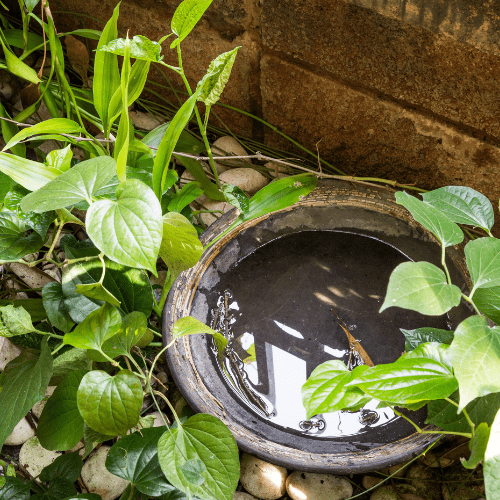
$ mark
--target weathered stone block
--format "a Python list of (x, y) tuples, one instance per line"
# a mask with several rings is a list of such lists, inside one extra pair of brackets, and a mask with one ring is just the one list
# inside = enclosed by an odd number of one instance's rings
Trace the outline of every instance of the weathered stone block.
[(500, 57), (460, 43), (448, 37), (383, 16), (375, 12), (338, 0), (266, 0), (263, 5), (262, 18), (262, 38), (263, 46), (278, 52), (280, 57), (291, 58), (314, 71), (328, 73), (331, 78), (339, 78), (356, 88), (371, 90), (402, 104), (418, 107), (453, 123), (460, 123), (500, 138), (500, 87), (496, 84), (500, 78)]
[[(450, 184), (467, 185), (483, 193), (493, 200), (497, 200), (500, 193), (500, 182), (498, 178), (500, 159), (500, 150), (498, 145), (471, 136), (437, 119), (382, 98), (377, 94), (352, 88), (341, 81), (329, 79), (273, 56), (265, 55), (262, 60), (261, 68), (264, 118), (270, 122), (280, 124), (280, 129), (314, 151), (317, 143), (321, 155), (346, 173), (359, 176), (372, 176), (395, 180), (401, 183), (415, 183), (420, 187), (430, 189)], [(278, 147), (290, 146), (274, 132), (267, 132), (266, 141)]]

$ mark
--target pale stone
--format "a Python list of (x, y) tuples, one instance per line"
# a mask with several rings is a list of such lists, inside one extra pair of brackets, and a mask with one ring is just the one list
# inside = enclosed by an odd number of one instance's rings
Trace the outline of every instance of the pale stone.
[(21, 470), (28, 473), (33, 477), (37, 477), (44, 468), (54, 462), (54, 460), (62, 453), (55, 451), (47, 450), (43, 448), (35, 436), (24, 443), (19, 454), (19, 462)]
[(150, 416), (154, 418), (154, 419), (152, 427), (161, 427), (165, 425), (164, 420), (162, 419), (162, 415), (169, 426), (170, 422), (167, 416), (162, 412), (156, 411), (147, 416)]
[(0, 82), (0, 93), (5, 100), (8, 101), (11, 99), (14, 93), (12, 86), (8, 83), (4, 82)]
[(416, 489), (416, 494), (417, 494), (428, 500), (441, 500), (441, 491), (440, 484), (437, 482), (432, 470), (420, 464), (413, 464), (408, 470), (405, 478), (412, 479), (411, 483)]
[(27, 441), (32, 438), (36, 435), (35, 431), (24, 417), (16, 426), (11, 434), (7, 438), (4, 444), (10, 446), (14, 446), (23, 444)]
[(400, 500), (400, 497), (397, 491), (391, 486), (382, 486), (374, 491), (370, 496), (370, 500)]
[[(411, 493), (401, 494), (400, 492), (400, 498), (403, 500), (426, 500), (421, 497), (417, 495)], [(480, 499), (479, 499), (477, 500), (482, 500)]]
[(268, 169), (269, 174), (274, 178), (278, 178), (278, 179), (286, 177), (290, 175), (290, 174), (288, 170), (285, 166), (275, 162), (268, 162), (264, 164), (264, 168)]
[(245, 490), (259, 499), (264, 500), (276, 500), (285, 494), (286, 490), (286, 485), (287, 471), (284, 467), (276, 466), (247, 454), (243, 453), (241, 458), (240, 465), (241, 472), (240, 481)]
[(353, 488), (350, 482), (346, 478), (328, 474), (304, 473), (306, 472), (295, 471), (287, 478), (286, 485), (287, 492), (292, 500), (341, 500), (352, 496)]
[(46, 391), (45, 394), (44, 399), (43, 399), (34, 405), (32, 409), (32, 414), (36, 416), (39, 419), (48, 399), (52, 395), (55, 390), (57, 386), (49, 386)]
[(202, 205), (201, 210), (222, 211), (215, 215), (211, 213), (200, 213), (199, 215), (202, 222), (208, 226), (214, 222), (224, 213), (228, 212), (234, 208), (234, 206), (227, 202), (223, 201), (214, 201), (202, 196), (198, 202)]
[(235, 492), (233, 496), (233, 500), (258, 500), (257, 498), (247, 493), (243, 492)]
[[(41, 270), (35, 267), (30, 267), (27, 265), (19, 263), (9, 263), (10, 271), (20, 278), (29, 288), (42, 288), (48, 283), (52, 282), (56, 280)], [(41, 291), (37, 292), (40, 296), (42, 295)]]
[(362, 484), (365, 489), (370, 489), (379, 484), (383, 481), (383, 478), (371, 476), (366, 475), (368, 476), (364, 476), (362, 480)]
[(146, 131), (150, 131), (156, 128), (166, 122), (163, 118), (152, 115), (151, 114), (137, 111), (133, 111), (128, 114), (135, 128), (141, 129)]
[(118, 477), (108, 471), (105, 466), (106, 457), (111, 447), (108, 446), (100, 446), (102, 447), (89, 457), (82, 468), (81, 477), (85, 486), (90, 493), (101, 495), (102, 500), (113, 500), (119, 497), (124, 491), (128, 485), (128, 481)]
[(429, 467), (438, 468), (445, 468), (451, 466), (454, 462), (454, 460), (446, 457), (438, 457), (435, 453), (431, 452), (427, 452), (424, 456), (420, 457), (420, 461)]
[(227, 183), (238, 187), (249, 194), (254, 194), (259, 190), (268, 184), (269, 180), (260, 173), (252, 168), (235, 168), (222, 173), (219, 177), (221, 182)]
[(56, 141), (52, 140), (47, 140), (38, 146), (38, 147), (42, 152), (46, 154), (46, 155), (55, 150), (61, 149), (60, 148), (60, 146)]
[(16, 292), (16, 290), (22, 290), (26, 288), (16, 281), (12, 280), (13, 279), (8, 279), (5, 283), (6, 287), (9, 292), (11, 297), (9, 298), (15, 298), (15, 300), (24, 300), (29, 298), (26, 292)]
[(9, 339), (4, 337), (0, 337), (0, 371), (3, 371), (8, 363), (17, 357), (21, 354), (21, 349), (12, 343)]
[[(211, 147), (213, 156), (248, 156), (247, 152), (237, 140), (231, 136), (223, 136), (216, 140)], [(241, 166), (242, 162), (251, 163), (253, 162), (250, 158), (238, 160), (217, 160), (218, 163), (223, 163), (224, 165)]]

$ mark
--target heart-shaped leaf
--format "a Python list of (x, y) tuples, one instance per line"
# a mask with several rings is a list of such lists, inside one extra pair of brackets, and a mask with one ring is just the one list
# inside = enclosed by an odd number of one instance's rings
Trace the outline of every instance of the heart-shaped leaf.
[(52, 151), (47, 154), (46, 160), (47, 166), (55, 169), (60, 171), (61, 173), (67, 171), (71, 166), (71, 160), (73, 156), (73, 153), (71, 149), (71, 145), (69, 145), (65, 148), (61, 149)]
[(118, 186), (116, 193), (118, 201), (100, 200), (92, 204), (88, 210), (86, 220), (88, 233), (94, 244), (112, 260), (120, 264), (132, 267), (141, 267), (151, 270), (156, 276), (156, 261), (162, 238), (163, 227), (161, 205), (151, 189), (139, 180), (129, 179)]
[(201, 460), (197, 459), (190, 459), (180, 466), (180, 469), (184, 475), (185, 479), (191, 484), (199, 486), (205, 482), (205, 479), (202, 474), (206, 471), (206, 466)]
[(21, 203), (21, 207), (24, 212), (34, 211), (38, 213), (67, 207), (75, 204), (83, 200), (92, 203), (92, 195), (106, 184), (114, 174), (116, 170), (116, 163), (113, 158), (106, 156), (100, 156), (79, 163), (69, 170), (63, 173), (36, 191), (24, 197)]
[(143, 400), (143, 392), (139, 379), (130, 370), (122, 370), (113, 376), (99, 370), (94, 370), (84, 376), (78, 390), (77, 401), (79, 410), (86, 424), (99, 433), (110, 435), (125, 435), (130, 428), (137, 424)]
[(475, 433), (473, 438), (469, 446), (471, 450), (471, 454), (468, 460), (461, 458), (461, 462), (464, 467), (470, 469), (475, 469), (484, 459), (487, 446), (490, 435), (491, 428), (487, 424), (483, 422), (475, 429)]
[(116, 334), (109, 338), (102, 346), (102, 351), (110, 357), (113, 358), (122, 355), (126, 356), (130, 354), (131, 348), (140, 341), (145, 333), (147, 328), (147, 318), (142, 312), (135, 311), (123, 317), (122, 322)]
[(30, 492), (31, 486), (29, 482), (25, 482), (18, 478), (14, 477), (6, 476), (4, 486), (0, 490), (0, 500), (30, 500)]
[(476, 289), (472, 298), (474, 303), (478, 309), (495, 323), (500, 324), (500, 286), (493, 287)]
[(82, 370), (86, 373), (92, 369), (92, 361), (88, 358), (86, 350), (73, 348), (64, 352), (54, 360), (52, 377), (50, 381), (50, 385), (57, 385), (61, 383), (65, 376), (73, 372)]
[(30, 500), (48, 500), (67, 499), (65, 498), (76, 496), (77, 492), (74, 483), (64, 478), (58, 477), (51, 482), (44, 493), (39, 493), (32, 496)]
[(37, 431), (37, 435), (41, 445), (48, 450), (58, 450), (63, 451), (72, 449), (83, 437), (83, 419), (78, 409), (77, 402), (77, 392), (82, 379), (87, 371), (78, 371), (68, 374), (57, 387), (52, 395), (48, 400), (41, 414)]
[(122, 438), (110, 448), (106, 460), (106, 467), (108, 471), (117, 476), (128, 481), (144, 495), (156, 497), (167, 493), (175, 489), (166, 479), (159, 464), (157, 446), (160, 438), (164, 432), (164, 428), (141, 429), (141, 433), (136, 432)]
[(174, 13), (171, 22), (171, 30), (179, 37), (172, 43), (170, 48), (176, 47), (191, 31), (202, 16), (203, 14), (213, 1), (211, 0), (183, 0)]
[(226, 338), (219, 332), (212, 329), (194, 317), (188, 316), (178, 319), (172, 330), (172, 334), (175, 340), (176, 339), (183, 336), (196, 334), (207, 333), (213, 336), (214, 341), (218, 349), (219, 353), (222, 353), (228, 342)]
[(34, 331), (30, 314), (21, 306), (16, 308), (12, 305), (8, 305), (6, 306), (0, 307), (0, 336), (9, 337), (30, 333)]
[(237, 51), (242, 47), (237, 47), (230, 51), (222, 54), (221, 54), (214, 59), (210, 64), (206, 74), (198, 84), (199, 93), (198, 100), (202, 102), (207, 106), (211, 106), (216, 103), (219, 99), (229, 78), (236, 57)]
[(448, 216), (455, 223), (472, 225), (477, 226), (489, 231), (494, 223), (494, 215), (493, 208), (490, 201), (485, 196), (469, 187), (455, 186), (447, 186), (422, 194), (424, 201)]
[(421, 224), (436, 236), (444, 247), (455, 245), (463, 241), (464, 236), (462, 230), (450, 219), (444, 214), (431, 206), (404, 192), (398, 192), (395, 194), (397, 203), (402, 205), (410, 211), (415, 220)]
[(455, 333), (452, 331), (428, 327), (424, 327), (413, 330), (400, 329), (406, 339), (405, 346), (406, 351), (411, 351), (421, 344), (429, 342), (436, 342), (440, 343), (451, 344)]
[(91, 428), (86, 424), (84, 424), (83, 431), (85, 448), (84, 450), (84, 454), (83, 458), (85, 459), (92, 451), (97, 445), (105, 441), (108, 441), (112, 436), (100, 433), (96, 431)]
[(33, 232), (27, 236), (25, 235), (28, 228), (24, 222), (20, 220), (18, 216), (12, 212), (0, 212), (0, 260), (17, 260), (30, 253), (36, 252), (42, 247), (44, 240), (37, 232)]
[(493, 238), (479, 238), (468, 243), (465, 248), (465, 255), (467, 264), (475, 290), (478, 288), (488, 288), (500, 286), (500, 240)]
[(379, 365), (368, 369), (361, 375), (347, 384), (349, 386), (356, 386), (374, 398), (396, 404), (406, 404), (433, 399), (444, 399), (456, 390), (458, 383), (449, 368), (441, 363), (432, 359), (420, 358), (401, 359), (391, 364)]
[[(215, 497), (219, 500), (232, 500), (239, 478), (239, 468), (238, 451), (236, 442), (230, 431), (220, 420), (213, 416), (205, 414), (198, 414), (188, 419), (182, 426), (163, 433), (158, 444), (158, 455), (162, 471), (170, 482), (177, 488), (185, 492), (189, 492), (204, 500), (211, 500)], [(205, 480), (202, 486), (192, 485), (186, 478), (181, 467), (188, 461), (193, 459), (199, 460), (206, 466), (206, 471), (201, 474)]]
[(61, 283), (55, 282), (49, 282), (43, 287), (42, 292), (43, 303), (49, 319), (53, 326), (64, 332), (69, 332), (74, 325), (75, 324), (70, 316), (66, 305), (64, 302), (64, 296)]
[[(44, 468), (40, 474), (39, 479), (43, 482), (48, 482), (53, 481), (56, 477), (61, 477), (71, 482), (76, 482), (80, 474), (83, 466), (83, 462), (79, 455), (78, 451), (71, 453), (62, 455), (58, 457), (49, 465)], [(83, 428), (83, 422), (82, 424), (82, 430)]]
[(117, 309), (111, 305), (106, 303), (97, 310), (91, 313), (71, 332), (64, 334), (64, 343), (82, 349), (90, 349), (99, 350), (104, 342), (113, 335), (114, 335), (121, 324), (121, 317)]
[(248, 197), (239, 187), (228, 184), (222, 185), (222, 191), (227, 201), (241, 212), (243, 213), (248, 211), (250, 206), (250, 201)]
[(498, 487), (498, 479), (500, 476), (500, 410), (496, 416), (492, 426), (489, 439), (485, 453), (484, 459), (483, 472), (485, 481), (486, 497), (490, 500), (500, 500), (500, 491)]
[(197, 263), (203, 252), (203, 248), (199, 240), (198, 234), (196, 230), (186, 217), (178, 213), (171, 212), (163, 215), (163, 236), (160, 248), (159, 255), (165, 263), (172, 274), (176, 276), (181, 272), (193, 266)]
[(461, 297), (461, 291), (457, 286), (448, 284), (444, 272), (437, 267), (427, 262), (405, 262), (397, 266), (391, 274), (386, 296), (380, 312), (390, 307), (399, 307), (416, 311), (424, 314), (437, 316), (445, 313), (460, 303)]
[(456, 329), (454, 339), (448, 351), (459, 383), (460, 393), (459, 412), (475, 398), (496, 392), (500, 392), (500, 327), (489, 328), (486, 317), (476, 315), (465, 319)]
[(35, 404), (44, 397), (52, 372), (52, 356), (47, 345), (48, 337), (42, 340), (40, 355), (38, 359), (24, 361), (21, 357), (17, 358), (9, 363), (1, 376), (0, 407), (0, 448), (19, 422)]

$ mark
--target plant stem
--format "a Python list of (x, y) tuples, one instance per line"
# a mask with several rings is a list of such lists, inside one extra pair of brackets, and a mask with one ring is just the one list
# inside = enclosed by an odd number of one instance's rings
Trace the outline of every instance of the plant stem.
[(481, 313), (471, 298), (472, 297), (474, 292), (475, 292), (475, 289), (473, 289), (473, 290), (469, 296), (466, 296), (466, 295), (462, 293), (462, 298), (471, 304), (478, 315), (481, 315)]
[(49, 259), (51, 257), (58, 239), (59, 239), (61, 233), (64, 225), (64, 222), (61, 221), (59, 224), (58, 219), (53, 223), (58, 227), (57, 231), (55, 235), (53, 233), (53, 238), (51, 244), (51, 245), (45, 257)]
[(441, 263), (446, 275), (448, 285), (449, 284), (450, 286), (452, 284), (450, 276), (446, 263), (445, 258), (446, 260), (446, 253), (444, 244), (441, 245), (442, 250), (441, 255)]
[(168, 294), (169, 291), (172, 285), (177, 277), (178, 276), (174, 275), (169, 271), (169, 273), (165, 282), (162, 292), (159, 305), (158, 306), (161, 312), (162, 310), (163, 312), (164, 305), (166, 301)]

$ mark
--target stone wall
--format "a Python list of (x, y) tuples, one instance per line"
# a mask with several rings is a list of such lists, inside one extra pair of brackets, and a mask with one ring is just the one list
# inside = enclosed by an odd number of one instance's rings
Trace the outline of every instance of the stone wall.
[[(466, 184), (484, 193), (496, 204), (500, 193), (499, 165), (500, 155), (500, 10), (497, 0), (215, 0), (200, 23), (182, 46), (190, 81), (195, 84), (215, 56), (236, 46), (242, 46), (222, 101), (262, 117), (311, 150), (318, 148), (322, 156), (348, 174), (383, 177), (428, 188), (451, 184)], [(169, 31), (170, 19), (180, 0), (122, 0), (119, 24), (121, 33), (142, 34), (157, 40)], [(250, 118), (217, 107), (217, 112), (234, 131), (280, 147), (291, 147), (281, 137)], [(117, 0), (57, 0), (62, 8), (107, 20)], [(58, 29), (81, 27), (77, 16), (56, 14)], [(166, 60), (176, 64), (176, 58), (165, 43)], [(103, 27), (90, 21), (85, 17), (86, 27)], [(172, 83), (180, 88), (180, 82), (174, 79)], [(151, 76), (161, 79), (155, 71)]]

